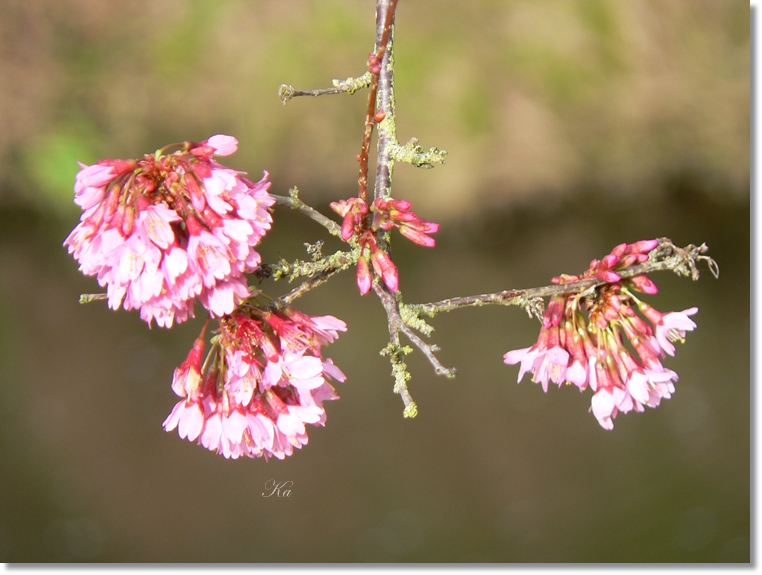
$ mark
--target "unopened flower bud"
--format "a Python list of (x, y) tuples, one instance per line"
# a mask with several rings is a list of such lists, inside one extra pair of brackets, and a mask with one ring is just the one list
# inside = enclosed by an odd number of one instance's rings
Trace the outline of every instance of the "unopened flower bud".
[(379, 249), (378, 249), (371, 254), (371, 260), (374, 270), (382, 279), (388, 288), (393, 292), (397, 292), (399, 288), (398, 285), (399, 281), (397, 268), (387, 253)]
[(367, 259), (365, 256), (361, 256), (358, 260), (357, 265), (357, 284), (361, 294), (364, 295), (370, 291), (371, 285), (371, 275)]
[(658, 289), (655, 283), (649, 278), (645, 275), (638, 275), (629, 279), (637, 290), (647, 294), (652, 295), (658, 293)]

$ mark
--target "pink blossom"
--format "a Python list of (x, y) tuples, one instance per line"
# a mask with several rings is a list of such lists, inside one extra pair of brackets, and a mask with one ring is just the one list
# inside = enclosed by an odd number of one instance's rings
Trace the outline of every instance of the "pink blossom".
[[(521, 362), (521, 365), (517, 382), (520, 382), (526, 372), (532, 370), (535, 360), (541, 352), (536, 345), (530, 347), (509, 351), (504, 356), (504, 363), (511, 365)], [(544, 348), (542, 352), (544, 355)]]
[(238, 140), (230, 136), (216, 135), (198, 144), (186, 142), (180, 150), (169, 154), (152, 154), (138, 160), (103, 160), (94, 166), (83, 166), (75, 183), (75, 200), (84, 210), (80, 222), (63, 244), (79, 262), (81, 273), (98, 276), (99, 284), (107, 288), (111, 308), (139, 309), (142, 318), (165, 328), (192, 317), (196, 298), (216, 316), (228, 314), (249, 295), (245, 275), (254, 271), (262, 260), (255, 248), (270, 228), (272, 219), (268, 211), (275, 201), (268, 193), (267, 171), (259, 182), (253, 183), (240, 172), (226, 168), (212, 159), (212, 155), (224, 156), (235, 152)]
[(345, 381), (345, 376), (330, 360), (321, 358), (321, 346), (334, 340), (346, 327), (342, 321), (330, 316), (308, 316), (290, 308), (280, 311), (268, 311), (246, 305), (233, 314), (222, 318), (220, 331), (210, 355), (213, 359), (203, 374), (199, 375), (203, 339), (199, 338), (185, 361), (175, 372), (172, 389), (183, 398), (174, 408), (163, 425), (167, 432), (177, 428), (180, 435), (228, 458), (271, 456), (282, 459), (308, 443), (307, 425), (324, 425), (326, 417), (323, 401), (339, 398), (328, 380)]
[(236, 152), (238, 145), (237, 139), (231, 136), (225, 135), (215, 135), (207, 139), (207, 144), (215, 149), (214, 154), (221, 156), (227, 156)]
[(666, 354), (674, 355), (674, 341), (684, 340), (686, 332), (695, 329), (696, 325), (689, 317), (697, 313), (697, 308), (690, 308), (681, 312), (662, 313), (636, 298), (632, 290), (653, 294), (659, 292), (654, 283), (643, 274), (624, 280), (618, 272), (649, 259), (645, 253), (659, 246), (657, 239), (629, 244), (621, 244), (601, 260), (594, 260), (582, 275), (563, 275), (553, 278), (554, 283), (563, 284), (583, 279), (596, 278), (607, 283), (583, 294), (554, 296), (547, 306), (537, 342), (533, 346), (508, 352), (503, 356), (506, 364), (521, 363), (518, 381), (528, 372), (532, 372), (532, 379), (547, 391), (549, 381), (574, 384), (582, 391), (589, 386), (593, 392), (590, 410), (604, 429), (613, 429), (613, 421), (618, 413), (641, 412), (647, 407), (656, 407), (675, 392), (676, 373), (664, 367), (659, 359)]
[(674, 312), (662, 314), (646, 304), (641, 304), (642, 312), (654, 323), (656, 339), (661, 349), (668, 354), (673, 356), (675, 351), (675, 347), (672, 342), (677, 341), (684, 341), (686, 331), (692, 331), (697, 326), (688, 316), (694, 315), (699, 309), (695, 307), (679, 312)]

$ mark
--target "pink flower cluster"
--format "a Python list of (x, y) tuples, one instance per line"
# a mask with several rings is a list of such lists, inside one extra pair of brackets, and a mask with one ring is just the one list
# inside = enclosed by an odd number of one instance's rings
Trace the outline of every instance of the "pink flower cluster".
[[(330, 207), (343, 218), (341, 233), (343, 241), (349, 241), (354, 235), (360, 247), (361, 254), (358, 260), (357, 282), (360, 292), (364, 295), (370, 290), (372, 279), (369, 265), (390, 290), (396, 292), (399, 288), (399, 276), (397, 268), (386, 251), (379, 247), (376, 232), (380, 230), (388, 231), (397, 226), (401, 234), (413, 242), (426, 247), (435, 247), (435, 240), (427, 234), (437, 233), (440, 225), (423, 219), (410, 210), (411, 202), (389, 198), (378, 198), (368, 207), (367, 203), (359, 197), (331, 203)], [(372, 217), (367, 215), (372, 212)]]
[(551, 298), (543, 318), (543, 323), (537, 343), (528, 348), (513, 350), (504, 355), (505, 364), (521, 364), (518, 381), (528, 372), (532, 372), (532, 379), (547, 391), (549, 382), (575, 384), (582, 392), (588, 385), (594, 392), (591, 402), (591, 410), (603, 428), (612, 429), (617, 412), (644, 411), (644, 406), (655, 407), (674, 392), (678, 375), (662, 365), (660, 359), (675, 352), (674, 341), (684, 341), (685, 331), (692, 331), (697, 325), (688, 317), (698, 312), (696, 307), (679, 312), (662, 313), (637, 298), (632, 291), (656, 294), (656, 286), (644, 274), (623, 280), (617, 272), (648, 259), (647, 252), (659, 245), (657, 240), (618, 245), (604, 260), (593, 260), (589, 269), (581, 276), (562, 275), (552, 281), (562, 284), (593, 277), (608, 282), (595, 290), (595, 295), (562, 295)]
[(168, 328), (193, 316), (195, 299), (216, 316), (228, 314), (250, 293), (244, 274), (252, 272), (260, 264), (260, 255), (253, 249), (270, 228), (272, 220), (268, 209), (276, 201), (268, 193), (267, 172), (257, 184), (245, 178), (242, 173), (220, 165), (212, 157), (233, 154), (237, 148), (237, 140), (230, 136), (216, 135), (201, 143), (185, 142), (179, 151), (167, 154), (160, 151), (137, 160), (102, 160), (91, 166), (82, 166), (75, 183), (75, 202), (84, 210), (80, 222), (63, 243), (78, 261), (83, 274), (96, 276), (100, 285), (106, 286), (110, 308), (139, 309), (142, 320)]
[(334, 341), (347, 325), (333, 316), (310, 317), (290, 308), (280, 311), (267, 311), (244, 303), (234, 314), (221, 318), (219, 335), (212, 339), (213, 346), (203, 368), (201, 362), (204, 346), (203, 333), (196, 341), (186, 360), (175, 371), (172, 388), (182, 398), (163, 424), (166, 431), (171, 431), (177, 427), (180, 437), (193, 441), (228, 458), (272, 456), (282, 459), (309, 442), (305, 424), (324, 425), (326, 418), (323, 402), (339, 398), (329, 380), (345, 381), (345, 375), (328, 359), (322, 359), (320, 347)]

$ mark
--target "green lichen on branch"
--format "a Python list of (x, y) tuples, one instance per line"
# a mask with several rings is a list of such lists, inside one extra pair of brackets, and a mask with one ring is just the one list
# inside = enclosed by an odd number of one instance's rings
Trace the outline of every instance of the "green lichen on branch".
[(274, 264), (264, 264), (260, 267), (267, 271), (266, 275), (276, 281), (283, 279), (287, 279), (289, 283), (304, 277), (313, 277), (326, 272), (341, 271), (347, 269), (356, 263), (360, 250), (355, 250), (347, 252), (339, 251), (325, 257), (315, 258), (322, 246), (308, 244), (308, 250), (313, 257), (313, 261), (297, 260), (292, 262), (282, 259)]
[(82, 304), (90, 303), (90, 302), (98, 300), (104, 300), (108, 298), (108, 295), (105, 293), (91, 293), (87, 294), (81, 294), (79, 299), (79, 303)]
[(371, 76), (370, 72), (366, 72), (359, 77), (349, 77), (344, 80), (333, 79), (332, 82), (333, 87), (338, 89), (351, 95), (361, 89), (369, 87), (371, 82)]
[(333, 87), (307, 90), (298, 90), (289, 84), (281, 84), (279, 88), (278, 94), (281, 101), (285, 106), (292, 98), (300, 96), (308, 96), (315, 97), (323, 95), (327, 95), (344, 93), (353, 94), (359, 90), (368, 87), (371, 81), (371, 74), (367, 72), (357, 78), (349, 77), (344, 80), (332, 79)]
[(405, 324), (428, 337), (430, 337), (434, 330), (434, 327), (430, 325), (420, 317), (420, 314), (407, 305), (401, 302), (398, 297), (400, 317)]
[(418, 144), (417, 138), (413, 138), (403, 145), (397, 144), (391, 147), (391, 156), (394, 161), (408, 163), (420, 168), (432, 168), (437, 164), (444, 164), (447, 155), (447, 151), (432, 147), (428, 149)]
[(403, 413), (404, 418), (414, 418), (418, 413), (418, 409), (409, 392), (407, 384), (411, 377), (405, 361), (405, 357), (414, 350), (408, 346), (395, 345), (391, 341), (380, 353), (380, 355), (389, 357), (392, 368), (392, 375), (395, 381), (393, 391), (401, 396), (405, 407)]

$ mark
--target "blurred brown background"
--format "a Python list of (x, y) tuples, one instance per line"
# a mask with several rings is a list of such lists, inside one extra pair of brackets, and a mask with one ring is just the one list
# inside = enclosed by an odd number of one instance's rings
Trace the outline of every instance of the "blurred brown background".
[[(412, 200), (417, 214), (444, 224), (434, 251), (397, 240), (393, 250), (408, 303), (543, 284), (560, 272), (577, 273), (620, 242), (667, 235), (679, 244), (706, 242), (722, 268), (719, 281), (705, 273), (699, 283), (663, 273), (654, 277), (662, 293), (650, 300), (662, 312), (699, 306), (698, 328), (665, 364), (681, 374), (676, 395), (654, 411), (618, 416), (613, 432), (603, 431), (588, 411), (590, 394), (515, 383), (517, 369), (501, 363), (504, 351), (532, 344), (539, 328), (518, 308), (469, 309), (433, 319), (442, 362), (459, 368), (455, 380), (438, 379), (419, 354), (411, 358), (411, 389), (421, 415), (404, 421), (386, 360), (376, 353), (386, 344), (385, 317), (373, 295), (359, 298), (351, 272), (302, 298), (300, 310), (344, 318), (350, 331), (326, 351), (348, 376), (339, 401), (328, 404), (328, 427), (311, 431), (309, 445), (286, 461), (229, 461), (162, 431), (161, 423), (176, 402), (168, 383), (201, 326), (197, 321), (169, 331), (147, 328), (134, 313), (108, 311), (100, 302), (80, 307), (77, 295), (98, 290), (94, 278), (82, 278), (61, 244), (80, 214), (71, 200), (77, 160), (139, 156), (171, 142), (229, 132), (240, 140), (239, 152), (227, 162), (254, 175), (270, 170), (276, 194), (298, 184), (305, 201), (319, 207), (354, 193), (366, 93), (280, 102), (276, 93), (281, 82), (308, 89), (361, 73), (375, 33), (371, 0), (177, 0), (124, 2), (85, 0), (1, 0), (0, 34), (0, 561), (281, 562), (748, 562), (750, 558), (749, 155), (749, 8), (745, 2), (702, 0), (615, 1), (401, 0), (397, 16), (398, 136), (448, 150), (447, 164), (429, 171), (397, 166), (394, 193)], [(326, 237), (317, 226), (278, 208), (275, 228), (261, 247), (265, 259), (305, 257), (303, 242)], [(294, 481), (290, 498), (261, 497), (269, 479)], [(279, 284), (264, 286), (273, 295), (289, 289)]]

